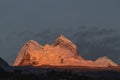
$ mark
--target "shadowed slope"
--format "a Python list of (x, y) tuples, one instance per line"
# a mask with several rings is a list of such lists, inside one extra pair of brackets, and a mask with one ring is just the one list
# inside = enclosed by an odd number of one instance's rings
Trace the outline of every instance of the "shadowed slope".
[(0, 57), (0, 68), (5, 70), (6, 71), (13, 71), (12, 67), (5, 61)]

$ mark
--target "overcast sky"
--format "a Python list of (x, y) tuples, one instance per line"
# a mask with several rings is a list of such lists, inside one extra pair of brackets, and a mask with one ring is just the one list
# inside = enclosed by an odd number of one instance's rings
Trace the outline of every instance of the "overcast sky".
[(120, 11), (120, 0), (0, 0), (0, 57), (1, 57), (6, 60), (9, 64), (12, 64), (16, 57), (20, 49), (24, 44), (27, 40), (31, 39), (35, 40), (41, 44), (50, 43), (51, 43), (61, 34), (65, 35), (67, 37), (72, 40), (75, 44), (77, 44), (79, 51), (80, 54), (87, 59), (93, 59), (93, 60), (104, 55), (109, 57), (115, 61), (115, 62), (120, 63)]

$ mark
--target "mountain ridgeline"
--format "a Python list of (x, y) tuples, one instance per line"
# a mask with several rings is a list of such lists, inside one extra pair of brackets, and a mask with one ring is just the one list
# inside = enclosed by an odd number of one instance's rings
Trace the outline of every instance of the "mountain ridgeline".
[(117, 64), (107, 57), (103, 57), (99, 58), (95, 61), (91, 60), (86, 60), (78, 53), (77, 46), (64, 36), (62, 34), (61, 36), (57, 38), (53, 44), (49, 45), (50, 44), (41, 45), (35, 41), (34, 40), (30, 40), (23, 46), (19, 52), (17, 57), (13, 65), (14, 66), (41, 66), (45, 65), (54, 66), (80, 66), (97, 67), (105, 67), (114, 66), (118, 66), (118, 64)]

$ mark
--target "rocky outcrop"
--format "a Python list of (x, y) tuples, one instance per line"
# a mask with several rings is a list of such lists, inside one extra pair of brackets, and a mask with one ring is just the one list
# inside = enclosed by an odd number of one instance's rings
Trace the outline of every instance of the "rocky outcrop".
[(70, 51), (74, 54), (76, 54), (74, 55), (78, 54), (77, 48), (75, 44), (73, 43), (68, 39), (62, 35), (56, 39), (53, 45), (54, 46), (58, 46), (58, 44), (61, 48), (66, 49), (68, 49)]
[(105, 56), (99, 58), (94, 62), (97, 63), (100, 65), (107, 66), (105, 67), (114, 66), (119, 66), (109, 58)]
[[(13, 66), (24, 65), (31, 65), (30, 60), (30, 56), (32, 55), (30, 55), (32, 51), (41, 50), (42, 49), (41, 45), (39, 45), (36, 41), (32, 40), (29, 40), (21, 49), (19, 52), (17, 57), (13, 65)], [(34, 54), (33, 52), (32, 54)]]

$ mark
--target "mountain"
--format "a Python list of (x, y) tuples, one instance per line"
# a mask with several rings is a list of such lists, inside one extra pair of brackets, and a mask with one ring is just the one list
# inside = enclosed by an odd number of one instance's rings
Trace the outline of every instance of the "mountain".
[(5, 61), (0, 57), (0, 70), (4, 71), (2, 70), (6, 71), (10, 71), (9, 72), (13, 71), (12, 67)]
[(78, 64), (79, 62), (79, 60), (83, 60), (83, 59), (79, 54), (78, 56), (77, 49), (76, 45), (72, 43), (72, 42), (62, 35), (59, 37), (58, 37), (52, 45), (47, 44), (43, 46), (39, 45), (36, 41), (31, 40), (26, 43), (21, 49), (18, 55), (18, 56), (15, 61), (13, 65), (14, 66), (24, 66), (28, 65), (26, 66), (30, 65), (34, 66), (43, 65), (56, 65), (69, 64), (70, 62), (72, 63), (73, 61), (73, 64)]
[(103, 65), (107, 67), (112, 66), (117, 66), (119, 65), (114, 62), (109, 58), (105, 56), (102, 57), (98, 58), (95, 62), (101, 65)]
[[(37, 42), (33, 40), (29, 40), (21, 49), (19, 52), (18, 56), (15, 61), (13, 65), (14, 66), (40, 66), (44, 65), (57, 66), (84, 66), (101, 67), (107, 67), (106, 64), (107, 63), (101, 64), (102, 59), (101, 61), (101, 58), (99, 61), (99, 59), (95, 61), (89, 60), (85, 60), (78, 52), (76, 45), (69, 40), (69, 39), (62, 35), (60, 36), (56, 39), (52, 45), (47, 44), (43, 45), (43, 46), (38, 43)], [(105, 59), (106, 62), (110, 62), (112, 65), (113, 63), (109, 61), (111, 60), (106, 59), (108, 60)]]
[[(33, 40), (29, 40), (21, 49), (19, 53), (18, 52), (18, 56), (15, 61), (13, 65), (14, 66), (21, 65), (25, 65), (23, 64), (28, 65), (29, 65), (30, 57), (31, 57), (30, 54), (33, 50), (34, 51), (41, 50), (42, 48), (42, 46), (37, 43), (37, 42)], [(33, 54), (34, 54), (34, 53), (33, 52)]]

